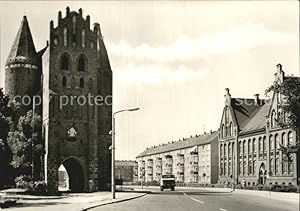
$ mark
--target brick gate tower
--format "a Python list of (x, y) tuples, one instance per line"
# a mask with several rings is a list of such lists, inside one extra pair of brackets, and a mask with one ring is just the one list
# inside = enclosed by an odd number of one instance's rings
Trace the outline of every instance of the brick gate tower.
[[(90, 17), (83, 18), (81, 8), (78, 12), (72, 11), (67, 6), (65, 18), (59, 10), (58, 15), (58, 22), (56, 27), (53, 21), (50, 22), (50, 34), (49, 47), (43, 56), (43, 72), (44, 76), (43, 99), (43, 119), (46, 148), (45, 163), (45, 175), (50, 193), (56, 193), (58, 189), (58, 169), (62, 164), (68, 172), (70, 189), (74, 192), (88, 192), (100, 190), (108, 190), (110, 186), (111, 153), (109, 149), (111, 142), (111, 137), (109, 134), (112, 128), (111, 115), (112, 117), (112, 73), (108, 57), (99, 24), (95, 23), (92, 30), (90, 27)], [(100, 105), (91, 104), (88, 99), (89, 96), (106, 99), (106, 102)]]

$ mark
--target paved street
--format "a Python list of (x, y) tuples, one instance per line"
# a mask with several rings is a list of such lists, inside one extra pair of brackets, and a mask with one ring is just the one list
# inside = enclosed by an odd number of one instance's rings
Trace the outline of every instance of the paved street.
[(161, 192), (156, 189), (152, 193), (140, 198), (133, 200), (91, 209), (93, 211), (142, 211), (164, 211), (168, 210), (172, 211), (179, 210), (190, 211), (194, 210), (213, 211), (269, 211), (295, 211), (300, 209), (298, 203), (269, 199), (262, 197), (236, 193), (224, 192), (212, 192), (207, 190), (185, 189), (180, 189), (173, 192), (168, 190)]

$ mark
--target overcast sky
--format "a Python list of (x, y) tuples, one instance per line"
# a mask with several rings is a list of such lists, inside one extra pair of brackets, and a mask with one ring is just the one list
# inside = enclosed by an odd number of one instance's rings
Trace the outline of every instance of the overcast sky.
[(44, 47), (46, 42), (49, 38), (49, 23), (51, 19), (57, 25), (57, 14), (60, 9), (65, 17), (65, 9), (68, 5), (71, 10), (83, 9), (83, 16), (90, 15), (92, 23), (99, 22), (101, 26), (114, 75), (114, 83), (113, 87), (114, 95), (114, 111), (138, 106), (142, 109), (136, 112), (124, 113), (117, 116), (116, 129), (116, 153), (117, 159), (133, 159), (147, 147), (176, 140), (180, 138), (202, 133), (206, 131), (218, 129), (224, 102), (223, 97), (226, 87), (230, 88), (231, 96), (236, 97), (248, 97), (252, 98), (255, 93), (260, 93), (263, 98), (264, 91), (273, 80), (277, 62), (281, 63), (287, 74), (299, 75), (299, 3), (295, 1), (264, 1), (260, 2), (250, 1), (241, 2), (237, 1), (228, 2), (222, 1), (209, 2), (199, 1), (136, 2), (132, 1), (98, 2), (94, 1), (88, 2), (35, 2), (8, 2), (0, 1), (1, 64), (0, 85), (4, 83), (4, 64), (24, 14), (28, 17), (35, 44), (38, 50)]

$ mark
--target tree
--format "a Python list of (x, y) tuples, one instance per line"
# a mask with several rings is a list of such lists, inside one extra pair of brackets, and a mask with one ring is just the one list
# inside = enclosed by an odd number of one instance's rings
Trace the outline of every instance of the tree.
[(14, 108), (13, 103), (10, 103), (9, 98), (8, 96), (3, 93), (3, 89), (1, 87), (0, 89), (0, 170), (1, 168), (0, 177), (0, 188), (1, 188), (9, 183), (10, 173), (9, 163), (11, 159), (11, 152), (9, 147), (7, 143), (7, 139), (10, 127), (10, 118), (14, 112), (15, 106)]
[(300, 146), (300, 78), (296, 77), (286, 77), (281, 84), (276, 82), (266, 90), (266, 94), (273, 92), (281, 94), (281, 104), (278, 106), (288, 115), (284, 118), (277, 119), (278, 124), (282, 127), (289, 127), (296, 131), (296, 139), (295, 143), (284, 146), (281, 145), (281, 151), (285, 154), (287, 159), (290, 159), (290, 156), (295, 153), (297, 154), (299, 160)]
[(40, 180), (41, 164), (41, 157), (44, 153), (44, 149), (42, 137), (42, 123), (40, 115), (33, 115), (33, 111), (29, 110), (26, 115), (20, 117), (18, 123), (17, 128), (14, 132), (10, 132), (8, 138), (8, 143), (11, 149), (13, 154), (11, 163), (14, 168), (18, 169), (18, 175), (30, 176), (33, 181)]

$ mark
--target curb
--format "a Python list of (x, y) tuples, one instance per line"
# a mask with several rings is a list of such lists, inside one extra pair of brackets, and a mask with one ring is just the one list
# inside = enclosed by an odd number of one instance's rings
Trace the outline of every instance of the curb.
[(144, 194), (137, 196), (129, 198), (122, 199), (114, 201), (108, 202), (102, 204), (94, 205), (93, 206), (81, 209), (81, 211), (85, 211), (98, 207), (111, 204), (122, 202), (127, 201), (134, 199), (136, 199), (144, 196), (148, 194), (149, 193), (144, 193)]

